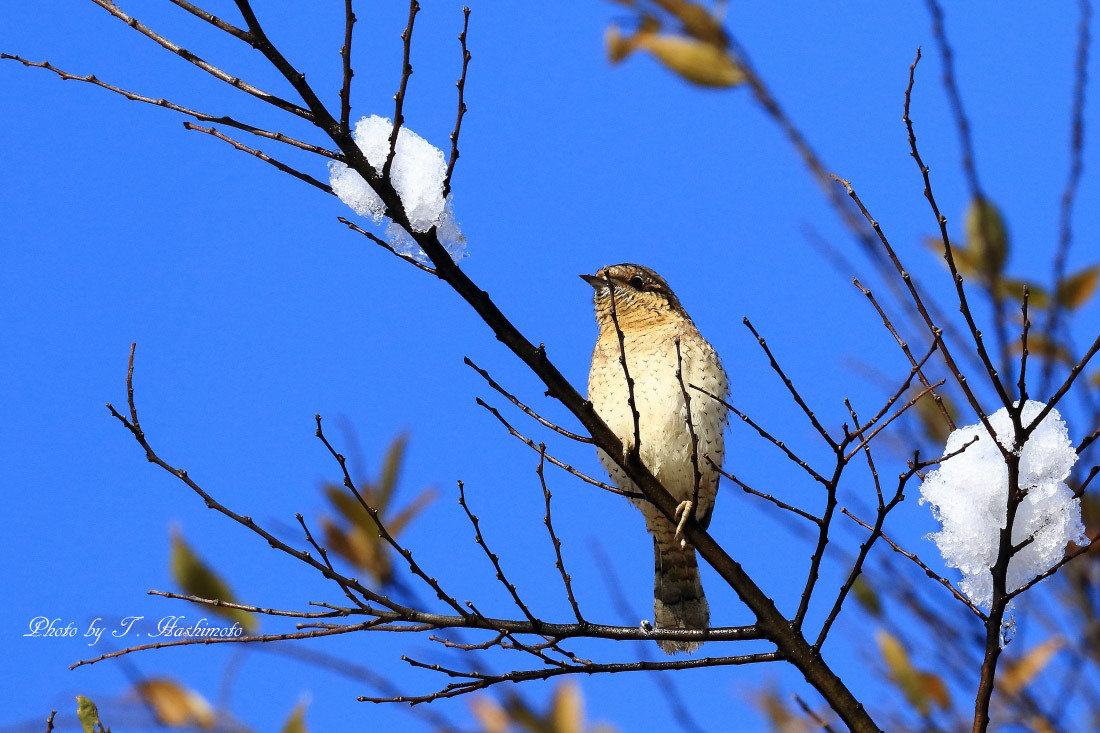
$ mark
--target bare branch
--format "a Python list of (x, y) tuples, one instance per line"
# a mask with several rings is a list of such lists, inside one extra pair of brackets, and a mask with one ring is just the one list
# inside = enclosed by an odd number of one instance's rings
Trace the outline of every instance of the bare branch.
[(599, 664), (595, 663), (529, 670), (522, 670), (496, 675), (448, 670), (437, 665), (419, 665), (451, 676), (471, 680), (467, 682), (449, 684), (437, 692), (421, 696), (403, 696), (386, 698), (370, 697), (359, 697), (360, 701), (380, 703), (387, 702), (401, 702), (415, 705), (440, 699), (453, 697), (484, 689), (503, 682), (517, 682), (547, 679), (567, 674), (581, 674), (614, 673), (640, 671), (661, 671), (760, 663), (781, 660), (782, 656), (777, 652), (763, 653), (729, 657), (712, 657), (656, 662), (645, 661), (628, 663)]
[[(94, 3), (138, 32), (152, 40), (164, 48), (198, 67), (223, 82), (286, 112), (310, 121), (315, 121), (315, 117), (311, 111), (277, 96), (269, 93), (225, 72), (159, 34), (124, 12), (110, 0), (90, 0)], [(253, 42), (251, 34), (248, 39)]]
[(25, 66), (44, 69), (52, 72), (64, 80), (70, 80), (88, 83), (119, 95), (131, 101), (136, 101), (178, 112), (204, 122), (210, 122), (242, 130), (258, 136), (275, 140), (321, 156), (336, 160), (345, 159), (340, 153), (292, 138), (281, 133), (270, 131), (236, 120), (229, 116), (209, 114), (170, 102), (163, 98), (155, 98), (141, 95), (102, 81), (92, 74), (82, 76), (73, 74), (54, 66), (47, 61), (35, 62), (19, 56), (0, 52), (0, 59), (16, 60)]
[(784, 442), (777, 439), (761, 427), (745, 414), (724, 399), (692, 383), (690, 387), (704, 394), (721, 403), (728, 409), (739, 417), (760, 435), (781, 450), (788, 458), (801, 467), (812, 477), (817, 481), (828, 488), (829, 482), (786, 446)]
[(838, 445), (816, 418), (814, 413), (805, 402), (794, 386), (792, 381), (784, 372), (775, 359), (765, 340), (756, 330), (748, 318), (744, 316), (743, 323), (751, 332), (769, 359), (771, 367), (780, 377), (795, 401), (807, 416), (814, 427), (826, 442), (836, 450)]
[(403, 260), (430, 274), (436, 274), (436, 269), (424, 264), (414, 257), (405, 253), (399, 252), (391, 245), (375, 235), (361, 228), (352, 222), (340, 215), (337, 220), (342, 223), (350, 229), (367, 237), (376, 244)]
[(911, 95), (915, 79), (915, 70), (921, 56), (919, 47), (916, 57), (910, 68), (909, 81), (905, 94), (904, 113), (903, 117), (908, 133), (911, 153), (921, 173), (924, 183), (924, 194), (937, 220), (944, 248), (944, 258), (948, 265), (956, 290), (960, 310), (973, 337), (977, 351), (989, 377), (991, 385), (995, 388), (1003, 406), (1011, 409), (1012, 403), (987, 352), (982, 335), (975, 322), (968, 303), (962, 277), (957, 270), (946, 225), (946, 218), (942, 215), (932, 192), (929, 169), (922, 160), (917, 147), (914, 129), (910, 114)]
[(335, 195), (331, 187), (315, 178), (284, 163), (268, 155), (257, 149), (251, 148), (223, 134), (213, 127), (205, 128), (185, 120), (183, 124), (186, 129), (200, 132), (210, 135), (227, 143), (236, 149), (251, 155), (273, 166), (282, 172), (292, 176), (327, 193)]
[(706, 460), (723, 476), (736, 484), (746, 493), (766, 500), (779, 508), (793, 513), (819, 526), (823, 523), (820, 518), (798, 508), (783, 502), (771, 495), (757, 490), (747, 485), (734, 475), (727, 473), (710, 458), (709, 455), (705, 455)]
[(393, 126), (389, 139), (389, 150), (381, 174), (382, 178), (388, 180), (396, 152), (397, 141), (400, 130), (404, 123), (403, 106), (409, 78), (413, 71), (410, 61), (412, 34), (416, 16), (420, 9), (419, 3), (415, 0), (410, 0), (409, 15), (406, 28), (401, 35), (403, 43), (403, 55), (402, 70), (398, 92), (395, 96), (395, 106)]
[(344, 0), (345, 16), (345, 24), (344, 41), (340, 51), (342, 62), (343, 78), (340, 93), (341, 106), (340, 125), (345, 132), (349, 132), (351, 103), (350, 104), (351, 84), (354, 73), (351, 63), (351, 51), (353, 36), (353, 29), (356, 22), (356, 17), (353, 11), (353, 0)]
[[(632, 498), (645, 500), (645, 496), (634, 492), (625, 491), (590, 477), (567, 464), (555, 458), (549, 454), (545, 454), (546, 460), (590, 484), (612, 493)], [(503, 418), (497, 410), (479, 398), (475, 398), (476, 403), (485, 408), (505, 426), (509, 433), (534, 450), (543, 454), (533, 440), (526, 437), (520, 433)]]
[(442, 193), (445, 200), (451, 192), (451, 180), (456, 163), (460, 155), (458, 145), (462, 121), (467, 109), (464, 99), (464, 92), (468, 65), (472, 57), (467, 48), (466, 42), (470, 15), (470, 7), (463, 7), (464, 18), (463, 29), (458, 38), (460, 42), (462, 51), (462, 64), (460, 77), (456, 84), (457, 90), (457, 114), (454, 128), (450, 136), (451, 150), (444, 180)]
[(548, 531), (555, 554), (556, 560), (555, 564), (563, 581), (569, 602), (579, 623), (586, 624), (572, 588), (571, 577), (566, 571), (561, 552), (561, 542), (558, 538), (553, 527), (551, 515), (551, 494), (547, 486), (544, 473), (544, 465), (546, 457), (545, 444), (539, 443), (540, 458), (536, 470), (543, 493), (545, 504), (544, 524)]
[(491, 378), (488, 372), (479, 367), (466, 356), (463, 361), (485, 379), (491, 387), (504, 396), (518, 408), (541, 424), (570, 439), (583, 443), (593, 444), (592, 438), (579, 435), (566, 430), (544, 418), (520, 401)]
[[(928, 577), (939, 583), (949, 590), (955, 598), (961, 602), (984, 622), (987, 618), (986, 614), (983, 612), (959, 591), (946, 579), (936, 573), (919, 559), (917, 555), (905, 551), (879, 530), (878, 535), (896, 552), (910, 559), (922, 569)], [(857, 517), (845, 508), (841, 508), (841, 512), (858, 524), (869, 530), (874, 531), (873, 527)]]

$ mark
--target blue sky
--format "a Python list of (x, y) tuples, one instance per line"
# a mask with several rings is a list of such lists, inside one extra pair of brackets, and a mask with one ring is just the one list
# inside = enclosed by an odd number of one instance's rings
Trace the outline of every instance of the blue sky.
[[(95, 618), (199, 613), (144, 592), (174, 587), (168, 568), (169, 529), (176, 526), (249, 603), (289, 607), (340, 596), (145, 461), (139, 448), (102, 405), (124, 403), (128, 344), (138, 342), (135, 384), (143, 424), (154, 447), (224, 503), (298, 542), (293, 513), (316, 520), (324, 508), (318, 485), (339, 473), (313, 434), (315, 413), (353, 428), (372, 476), (390, 439), (407, 430), (411, 444), (400, 497), (433, 485), (441, 496), (404, 538), (451, 592), (501, 616), (513, 612), (455, 504), (458, 479), (521, 592), (547, 618), (569, 618), (543, 529), (534, 455), (473, 402), (476, 395), (505, 406), (461, 360), (466, 355), (547, 415), (573, 425), (453, 291), (340, 226), (343, 204), (210, 137), (185, 131), (178, 115), (7, 61), (0, 68), (6, 100), (0, 147), (7, 178), (0, 208), (0, 364), (4, 373), (3, 478), (8, 534), (2, 569), (9, 589), (0, 618), (9, 681), (0, 697), (3, 724), (38, 720), (79, 693), (99, 699), (105, 716), (128, 685), (128, 668), (112, 661), (68, 672), (67, 665), (94, 654), (82, 639), (23, 638), (29, 619), (42, 614), (84, 627)], [(706, 91), (687, 86), (641, 54), (611, 68), (603, 51), (603, 29), (626, 15), (611, 3), (472, 3), (467, 113), (454, 185), (455, 209), (470, 244), (464, 269), (577, 386), (583, 388), (595, 335), (589, 288), (575, 276), (618, 261), (642, 262), (664, 275), (726, 364), (734, 403), (812, 460), (829, 458), (740, 320), (749, 315), (827, 426), (840, 426), (845, 396), (870, 415), (889, 393), (860, 364), (900, 382), (906, 362), (849, 278), (872, 272), (783, 135), (743, 90)], [(945, 298), (950, 280), (920, 240), (936, 231), (901, 123), (902, 94), (917, 45), (925, 46), (912, 105), (919, 140), (951, 232), (959, 234), (967, 193), (928, 18), (921, 4), (734, 4), (728, 22), (779, 100), (834, 172), (852, 181), (921, 284)], [(949, 7), (948, 24), (984, 187), (1005, 212), (1013, 241), (1009, 272), (1047, 279), (1068, 155), (1069, 103), (1076, 11), (1071, 3), (1014, 9), (986, 2)], [(153, 45), (94, 5), (47, 1), (6, 5), (0, 13), (0, 49), (172, 101), (302, 135), (311, 134)], [(403, 710), (354, 702), (365, 685), (258, 651), (189, 648), (129, 656), (140, 675), (173, 674), (216, 701), (226, 664), (241, 664), (231, 700), (235, 715), (260, 730), (273, 730), (303, 696), (315, 731), (415, 724)], [(638, 614), (650, 614), (650, 546), (636, 509), (550, 470), (557, 525), (582, 603), (596, 619), (619, 622), (590, 549), (602, 545)], [(810, 551), (802, 535), (726, 485), (710, 529), (784, 608), (794, 608)], [(443, 148), (454, 121), (462, 3), (425, 3), (416, 26), (406, 120), (411, 128)], [(392, 114), (406, 4), (366, 3), (358, 12), (352, 116)], [(318, 9), (256, 3), (271, 36), (334, 106), (339, 85), (340, 3)], [(764, 729), (747, 698), (764, 684), (797, 688), (797, 674), (778, 666), (678, 674), (674, 680), (704, 729)], [(278, 94), (293, 94), (259, 57), (164, 2), (121, 6), (199, 55)], [(643, 676), (582, 679), (588, 716), (630, 730), (672, 720), (669, 708)], [(817, 488), (742, 425), (730, 430), (727, 470), (804, 506), (820, 506)], [(317, 646), (387, 673), (408, 692), (427, 692), (441, 680), (407, 670), (396, 658), (409, 647), (430, 656), (429, 642), (360, 634)], [(1094, 263), (1099, 219), (1094, 141), (1088, 136), (1070, 269)], [(853, 606), (824, 650), (872, 701), (881, 693), (852, 647), (863, 626)], [(913, 490), (888, 529), (938, 565), (935, 547), (919, 538), (935, 526)], [(600, 473), (595, 456), (506, 411), (516, 424), (586, 471)], [(748, 623), (732, 592), (704, 569), (715, 624)], [(658, 658), (657, 648), (576, 644), (578, 653), (611, 659)], [(849, 255), (857, 272), (839, 272), (807, 240), (808, 227)], [(324, 163), (254, 139), (245, 141), (324, 177)], [(469, 723), (467, 704), (458, 699), (442, 710), (457, 723)], [(860, 536), (841, 524), (836, 539), (853, 551)], [(821, 587), (835, 589), (842, 576), (833, 562)], [(542, 700), (553, 685), (537, 683), (520, 690)], [(848, 490), (871, 502), (870, 484), (856, 482)], [(235, 19), (230, 2), (208, 7)], [(1096, 323), (1095, 302), (1079, 320)], [(1093, 93), (1085, 117), (1096, 119)]]

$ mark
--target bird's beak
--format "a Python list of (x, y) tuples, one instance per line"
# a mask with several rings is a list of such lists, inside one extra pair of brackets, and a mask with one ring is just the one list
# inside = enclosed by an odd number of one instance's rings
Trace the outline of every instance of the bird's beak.
[(608, 286), (608, 279), (601, 275), (589, 275), (583, 274), (579, 277), (596, 289)]

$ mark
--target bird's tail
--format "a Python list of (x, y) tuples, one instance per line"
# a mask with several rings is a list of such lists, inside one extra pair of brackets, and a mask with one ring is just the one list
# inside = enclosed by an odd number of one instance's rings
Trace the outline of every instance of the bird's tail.
[[(656, 626), (662, 628), (701, 630), (709, 627), (709, 607), (701, 583), (695, 550), (691, 547), (682, 548), (674, 536), (674, 528), (662, 517), (658, 521), (666, 526), (653, 527), (655, 564), (654, 599), (654, 611)], [(702, 642), (673, 641), (659, 641), (658, 646), (666, 653), (691, 652), (701, 646)]]

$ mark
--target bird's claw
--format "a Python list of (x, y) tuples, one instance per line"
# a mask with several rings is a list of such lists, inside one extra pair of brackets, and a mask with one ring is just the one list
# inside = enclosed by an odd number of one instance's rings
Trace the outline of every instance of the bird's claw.
[(677, 521), (677, 524), (674, 539), (678, 540), (682, 549), (686, 549), (687, 545), (687, 541), (683, 536), (683, 530), (689, 518), (692, 516), (694, 505), (691, 500), (687, 500), (680, 503), (675, 510), (674, 517)]

